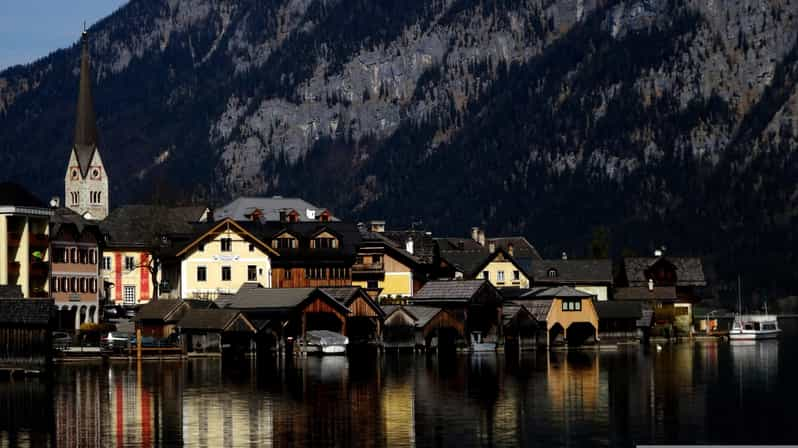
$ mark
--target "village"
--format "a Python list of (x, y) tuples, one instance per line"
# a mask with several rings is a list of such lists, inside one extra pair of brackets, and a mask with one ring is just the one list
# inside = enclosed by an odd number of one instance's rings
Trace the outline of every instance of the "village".
[(657, 249), (651, 256), (597, 259), (571, 258), (543, 259), (531, 242), (521, 235), (490, 235), (477, 226), (467, 235), (437, 235), (423, 229), (394, 229), (387, 221), (342, 222), (329, 208), (291, 197), (240, 197), (220, 206), (111, 205), (108, 174), (102, 161), (91, 89), (87, 38), (84, 34), (74, 142), (66, 169), (63, 199), (57, 195), (45, 203), (24, 186), (7, 182), (0, 185), (0, 346), (5, 347), (0, 366), (38, 372), (53, 361), (95, 357), (232, 356), (292, 356), (311, 352), (340, 353), (363, 347), (380, 351), (407, 350), (430, 352), (594, 348), (722, 335), (729, 323), (726, 313), (696, 313), (707, 283), (700, 257), (671, 255)]

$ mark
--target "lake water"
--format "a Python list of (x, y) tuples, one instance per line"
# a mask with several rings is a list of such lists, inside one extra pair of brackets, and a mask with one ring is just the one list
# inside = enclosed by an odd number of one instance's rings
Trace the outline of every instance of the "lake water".
[(785, 321), (782, 341), (744, 345), (724, 343), (684, 343), (666, 346), (660, 352), (642, 346), (611, 352), (530, 352), (519, 355), (437, 356), (387, 354), (379, 358), (328, 357), (303, 359), (288, 365), (275, 361), (231, 366), (214, 359), (179, 361), (58, 366), (52, 381), (34, 380), (0, 383), (0, 446), (286, 446), (458, 446), (632, 446), (637, 443), (775, 443), (798, 442), (798, 425), (794, 417), (798, 388), (798, 324)]

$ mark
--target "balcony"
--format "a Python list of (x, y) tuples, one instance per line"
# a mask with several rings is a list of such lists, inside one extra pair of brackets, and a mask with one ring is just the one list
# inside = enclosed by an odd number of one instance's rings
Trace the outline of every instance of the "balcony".
[(352, 274), (363, 273), (378, 273), (384, 271), (384, 266), (382, 262), (377, 263), (368, 263), (354, 264), (352, 267)]

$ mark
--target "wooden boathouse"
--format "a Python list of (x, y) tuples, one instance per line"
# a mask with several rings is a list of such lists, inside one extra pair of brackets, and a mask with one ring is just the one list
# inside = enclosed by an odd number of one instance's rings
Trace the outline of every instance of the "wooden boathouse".
[(55, 308), (53, 299), (43, 299), (21, 298), (21, 291), (18, 297), (8, 297), (0, 298), (0, 370), (10, 374), (20, 371), (41, 371), (46, 369), (52, 361), (52, 350), (51, 333), (55, 319)]

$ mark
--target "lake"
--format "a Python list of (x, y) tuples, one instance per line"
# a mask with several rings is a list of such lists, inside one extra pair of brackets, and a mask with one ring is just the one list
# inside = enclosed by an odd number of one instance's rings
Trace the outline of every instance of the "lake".
[(52, 378), (0, 383), (0, 446), (289, 446), (391, 447), (414, 446), (632, 446), (638, 443), (798, 443), (798, 427), (793, 416), (798, 392), (798, 346), (794, 342), (798, 329), (795, 321), (782, 322), (785, 332), (781, 341), (741, 345), (719, 342), (666, 344), (661, 351), (642, 345), (614, 351), (526, 352), (522, 354), (433, 356), (389, 353), (379, 357), (312, 357), (287, 363), (274, 360), (223, 366), (219, 359), (59, 365)]

